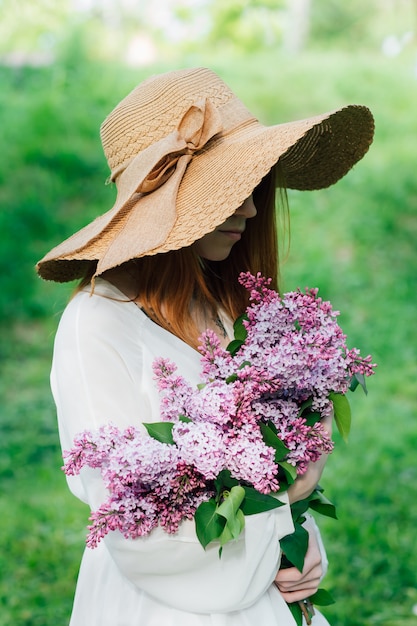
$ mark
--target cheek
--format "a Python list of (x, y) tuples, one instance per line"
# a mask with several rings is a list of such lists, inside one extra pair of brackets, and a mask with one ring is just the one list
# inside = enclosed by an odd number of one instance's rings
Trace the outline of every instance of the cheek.
[(227, 240), (224, 236), (219, 233), (214, 232), (207, 235), (193, 244), (195, 250), (201, 258), (211, 261), (220, 261), (225, 259), (229, 256), (233, 243)]
[(198, 255), (202, 258), (209, 260), (216, 260), (212, 255), (216, 256), (218, 251), (218, 246), (214, 237), (212, 233), (204, 237), (195, 243), (194, 247)]

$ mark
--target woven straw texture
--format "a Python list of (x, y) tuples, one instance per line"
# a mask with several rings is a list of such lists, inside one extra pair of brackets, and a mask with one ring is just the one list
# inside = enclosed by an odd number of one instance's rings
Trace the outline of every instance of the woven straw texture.
[(63, 282), (81, 277), (87, 261), (97, 260), (97, 275), (130, 259), (166, 252), (188, 246), (223, 223), (244, 201), (276, 163), (280, 160), (287, 188), (310, 190), (328, 187), (345, 175), (366, 153), (373, 139), (374, 125), (370, 111), (364, 106), (351, 105), (319, 116), (269, 127), (260, 124), (220, 78), (207, 68), (197, 68), (177, 71), (155, 76), (142, 83), (117, 105), (101, 126), (102, 145), (118, 192), (116, 202), (112, 209), (49, 252), (37, 265), (38, 272), (45, 279)]

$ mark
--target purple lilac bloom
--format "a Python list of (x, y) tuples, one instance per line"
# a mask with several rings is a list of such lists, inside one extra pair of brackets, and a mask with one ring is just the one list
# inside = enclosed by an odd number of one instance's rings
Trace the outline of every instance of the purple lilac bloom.
[(155, 359), (153, 366), (154, 372), (154, 377), (161, 395), (160, 413), (163, 421), (176, 421), (180, 415), (186, 414), (186, 407), (190, 397), (192, 397), (194, 390), (188, 382), (181, 376), (176, 374), (177, 366), (168, 359), (162, 358)]
[(230, 471), (233, 477), (250, 484), (260, 492), (266, 494), (279, 490), (279, 484), (277, 476), (278, 472), (278, 467), (274, 461), (275, 453), (274, 449), (266, 445), (263, 440), (259, 428), (255, 430), (247, 426), (241, 428), (234, 437), (230, 438), (227, 445), (227, 467)]
[(202, 368), (201, 375), (202, 381), (207, 382), (217, 378), (225, 380), (235, 372), (235, 364), (230, 353), (220, 345), (220, 341), (212, 329), (208, 329), (202, 333), (200, 340), (200, 344), (198, 348), (202, 356), (201, 360)]
[(75, 438), (73, 448), (64, 454), (64, 470), (69, 475), (78, 474), (84, 466), (99, 469), (109, 494), (108, 498), (91, 516), (87, 545), (94, 548), (109, 531), (119, 530), (127, 539), (149, 534), (159, 524), (167, 533), (175, 533), (183, 520), (192, 519), (198, 506), (215, 495), (213, 480), (226, 468), (235, 479), (266, 494), (280, 490), (274, 449), (263, 441), (261, 424), (271, 425), (288, 451), (285, 460), (294, 466), (298, 474), (303, 474), (311, 462), (332, 451), (333, 443), (320, 422), (309, 426), (303, 414), (304, 402), (310, 403), (310, 411), (324, 417), (332, 413), (331, 392), (345, 394), (353, 375), (371, 376), (375, 368), (370, 356), (362, 357), (356, 348), (348, 350), (345, 336), (336, 321), (339, 313), (319, 297), (316, 289), (297, 290), (281, 296), (270, 288), (271, 280), (244, 272), (238, 279), (249, 292), (250, 302), (245, 323), (247, 339), (234, 356), (222, 347), (215, 333), (208, 329), (201, 335), (201, 384), (194, 387), (178, 373), (176, 364), (162, 357), (154, 361), (154, 377), (161, 396), (161, 419), (172, 423), (173, 443), (163, 443), (151, 437), (140, 427), (131, 427), (123, 431), (110, 424), (95, 431), (86, 431)]
[(200, 421), (202, 422), (179, 422), (173, 426), (173, 437), (176, 444), (182, 461), (188, 465), (192, 466), (202, 475), (207, 479), (215, 479), (220, 472), (225, 468), (226, 450), (226, 442), (224, 434), (221, 428), (216, 424)]
[(225, 425), (231, 422), (235, 417), (237, 410), (234, 386), (226, 383), (225, 380), (217, 379), (208, 382), (201, 388), (195, 391), (188, 401), (186, 415), (196, 422), (206, 422), (221, 425)]

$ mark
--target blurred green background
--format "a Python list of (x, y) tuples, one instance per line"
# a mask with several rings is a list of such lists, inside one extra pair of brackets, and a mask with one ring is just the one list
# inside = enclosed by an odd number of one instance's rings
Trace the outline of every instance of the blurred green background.
[(417, 474), (416, 451), (417, 342), (416, 319), (417, 257), (417, 3), (412, 0), (380, 0), (340, 2), (333, 0), (202, 0), (169, 2), (52, 0), (0, 0), (0, 268), (0, 480), (0, 626), (60, 626), (68, 623), (78, 566), (83, 548), (88, 511), (68, 493), (62, 472), (54, 409), (48, 383), (53, 337), (59, 318), (74, 285), (46, 284), (35, 276), (34, 263), (54, 245), (113, 204), (114, 190), (104, 184), (108, 174), (98, 135), (99, 124), (118, 101), (143, 78), (158, 71), (205, 64), (219, 73), (264, 123), (277, 123), (320, 113), (348, 103), (368, 104), (376, 118), (376, 137), (369, 153), (338, 185), (320, 192), (290, 192), (291, 247), (282, 269), (284, 288), (315, 287), (341, 311), (340, 322), (353, 345), (380, 364), (366, 397), (359, 391), (350, 398), (355, 418), (348, 446), (338, 439), (321, 484), (338, 507), (339, 521), (320, 520), (331, 564), (325, 585), (338, 601), (324, 612), (333, 626), (411, 626), (417, 624)]

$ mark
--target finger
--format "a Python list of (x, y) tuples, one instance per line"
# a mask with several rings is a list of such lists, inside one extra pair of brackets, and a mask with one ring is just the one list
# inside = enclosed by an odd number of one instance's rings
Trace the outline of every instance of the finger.
[(275, 580), (276, 585), (278, 586), (281, 591), (297, 591), (300, 589), (305, 589), (311, 587), (317, 587), (320, 583), (321, 578), (317, 575), (310, 577), (308, 581), (304, 580), (294, 583), (292, 582), (277, 580)]
[(307, 581), (311, 578), (321, 578), (323, 570), (320, 558), (317, 558), (316, 554), (314, 554), (307, 560), (301, 573), (297, 568), (293, 567), (279, 570), (275, 578), (280, 583), (296, 584), (302, 580)]
[(296, 602), (304, 600), (314, 594), (317, 590), (317, 588), (309, 588), (295, 592), (283, 592), (280, 590), (281, 595), (286, 602), (289, 603)]
[(303, 590), (308, 589), (314, 589), (319, 587), (320, 581), (320, 577), (315, 577), (308, 581), (307, 582), (303, 581), (297, 584), (293, 584), (285, 583), (279, 581), (275, 581), (276, 586), (283, 592), (291, 592)]
[(311, 544), (306, 554), (302, 574), (307, 577), (312, 572), (316, 570), (320, 570), (320, 577), (323, 573), (322, 562), (321, 554), (317, 546)]

